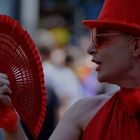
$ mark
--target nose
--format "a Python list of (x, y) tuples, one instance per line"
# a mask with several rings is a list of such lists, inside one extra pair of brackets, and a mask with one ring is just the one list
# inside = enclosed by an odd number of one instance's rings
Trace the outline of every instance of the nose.
[(87, 53), (91, 55), (97, 53), (97, 51), (93, 45), (90, 45), (87, 50)]

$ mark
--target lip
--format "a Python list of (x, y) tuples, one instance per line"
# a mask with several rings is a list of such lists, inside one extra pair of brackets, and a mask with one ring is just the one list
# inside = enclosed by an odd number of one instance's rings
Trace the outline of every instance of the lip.
[(100, 61), (93, 59), (92, 58), (92, 62), (97, 63), (95, 64), (100, 65), (102, 63)]
[(101, 62), (93, 59), (92, 58), (92, 62), (96, 64), (97, 66), (97, 68), (95, 70), (99, 72), (101, 69)]
[(100, 65), (95, 69), (98, 73), (101, 69), (101, 65)]

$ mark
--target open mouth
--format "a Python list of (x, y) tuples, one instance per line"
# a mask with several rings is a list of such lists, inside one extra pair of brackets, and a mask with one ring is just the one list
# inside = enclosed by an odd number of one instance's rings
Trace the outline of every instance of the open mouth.
[(93, 62), (97, 65), (96, 70), (96, 71), (100, 71), (101, 67), (101, 62), (96, 60), (92, 59), (92, 63)]
[(92, 62), (96, 63), (97, 65), (101, 65), (101, 62), (96, 60), (92, 59)]

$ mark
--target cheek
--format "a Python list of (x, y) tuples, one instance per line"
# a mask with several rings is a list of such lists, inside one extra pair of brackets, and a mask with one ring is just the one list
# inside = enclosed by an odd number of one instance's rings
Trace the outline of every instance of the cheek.
[(111, 75), (115, 76), (115, 75), (117, 76), (121, 76), (130, 71), (132, 66), (131, 63), (131, 59), (130, 61), (129, 57), (124, 57), (120, 58), (122, 57), (116, 58), (118, 57), (112, 57), (112, 59), (108, 60), (108, 61), (105, 67), (105, 71), (110, 73)]
[(124, 48), (126, 47), (121, 46), (121, 48), (118, 47), (118, 48), (114, 46), (113, 47), (102, 49), (101, 54), (100, 52), (100, 56), (103, 62), (104, 61), (110, 63), (108, 62), (112, 63), (111, 62), (117, 63), (126, 62), (130, 59), (130, 52), (126, 49)]
[(105, 51), (104, 51), (101, 53), (100, 54), (101, 63), (104, 65), (108, 65), (112, 63), (115, 59), (115, 56), (111, 55), (113, 54)]
[(128, 68), (128, 71), (131, 67), (131, 60), (129, 52), (126, 52), (126, 50), (120, 50), (122, 51), (115, 50), (111, 50), (106, 52), (105, 51), (100, 55), (103, 66), (106, 70), (113, 71), (115, 71), (113, 72), (120, 70), (118, 71), (122, 71), (122, 72), (127, 70)]

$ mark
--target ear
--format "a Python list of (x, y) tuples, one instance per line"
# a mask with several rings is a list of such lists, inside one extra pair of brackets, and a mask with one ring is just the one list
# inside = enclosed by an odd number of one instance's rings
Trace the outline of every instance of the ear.
[(135, 43), (131, 49), (132, 49), (132, 55), (135, 57), (139, 57), (140, 55), (140, 38), (135, 38)]

